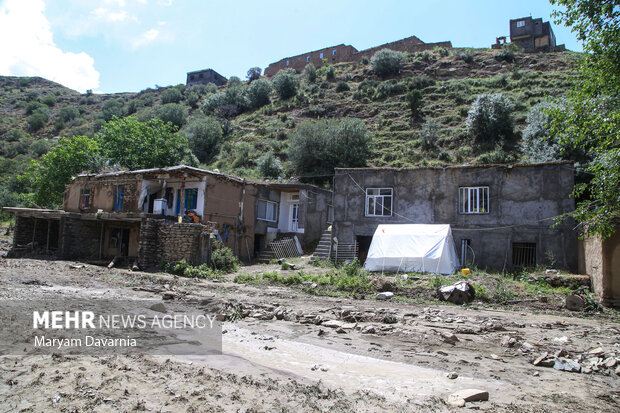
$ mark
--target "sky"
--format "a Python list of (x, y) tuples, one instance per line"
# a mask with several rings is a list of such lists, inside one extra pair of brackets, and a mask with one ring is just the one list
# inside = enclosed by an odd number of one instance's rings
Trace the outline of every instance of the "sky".
[[(360, 50), (414, 35), (426, 42), (451, 41), (454, 47), (490, 47), (497, 36), (509, 36), (509, 20), (525, 16), (542, 17), (544, 21), (551, 21), (552, 6), (546, 0), (479, 0), (407, 0), (357, 1), (339, 0), (270, 0), (254, 1), (238, 0), (234, 2), (203, 0), (0, 0), (0, 75), (23, 76), (40, 76), (81, 92), (91, 89), (97, 93), (137, 92), (150, 87), (175, 85), (186, 81), (186, 72), (212, 68), (226, 77), (237, 76), (244, 80), (249, 68), (257, 66), (264, 69), (270, 63), (286, 57), (342, 43), (349, 44)], [(569, 50), (582, 51), (582, 46), (567, 27), (551, 23), (558, 43), (564, 43)]]

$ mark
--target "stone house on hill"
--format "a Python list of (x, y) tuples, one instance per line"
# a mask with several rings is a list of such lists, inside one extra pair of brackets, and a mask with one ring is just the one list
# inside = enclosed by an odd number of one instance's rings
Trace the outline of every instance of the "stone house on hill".
[(102, 260), (117, 257), (126, 257), (136, 261), (142, 268), (153, 268), (162, 262), (177, 262), (183, 259), (195, 265), (208, 261), (211, 244), (208, 239), (216, 237), (242, 259), (251, 260), (264, 245), (267, 233), (271, 231), (273, 237), (285, 234), (297, 235), (302, 245), (308, 245), (320, 237), (320, 232), (326, 228), (332, 192), (305, 185), (287, 185), (253, 182), (217, 172), (180, 165), (172, 167), (78, 175), (66, 188), (62, 210), (47, 210), (23, 208), (5, 208), (15, 213), (16, 219), (13, 254), (37, 250), (52, 253), (61, 258), (85, 258)]
[(450, 224), (461, 264), (510, 271), (525, 267), (553, 264), (576, 271), (577, 263), (577, 236), (570, 222), (565, 222), (552, 229), (553, 218), (574, 210), (574, 200), (571, 196), (574, 184), (574, 166), (567, 161), (531, 165), (494, 165), (408, 168), (404, 169), (384, 168), (338, 168), (335, 173), (333, 189), (334, 220), (332, 234), (338, 241), (338, 249), (353, 245), (359, 258), (364, 261), (374, 233), (379, 224)]
[(270, 64), (264, 71), (264, 75), (270, 77), (276, 75), (278, 71), (285, 69), (291, 68), (299, 72), (303, 70), (307, 64), (312, 63), (317, 68), (323, 66), (324, 62), (331, 64), (359, 61), (363, 57), (371, 57), (378, 51), (382, 49), (390, 49), (398, 51), (411, 53), (426, 50), (430, 50), (437, 46), (442, 47), (451, 48), (452, 44), (448, 41), (433, 43), (426, 43), (415, 36), (410, 37), (360, 51), (350, 45), (341, 44), (285, 58)]
[(556, 39), (551, 26), (550, 22), (543, 22), (542, 18), (524, 17), (510, 20), (510, 41), (523, 49), (527, 52), (548, 51), (561, 51), (565, 50), (564, 45), (556, 45)]
[(187, 77), (186, 86), (188, 87), (201, 84), (206, 85), (212, 83), (217, 86), (221, 86), (227, 83), (227, 79), (212, 69), (205, 69), (203, 70), (195, 71), (187, 73)]

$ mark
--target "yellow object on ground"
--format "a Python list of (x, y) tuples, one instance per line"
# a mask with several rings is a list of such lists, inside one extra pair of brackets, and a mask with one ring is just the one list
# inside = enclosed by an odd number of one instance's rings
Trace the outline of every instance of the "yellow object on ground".
[(463, 268), (461, 271), (463, 275), (469, 275), (471, 272), (469, 268)]

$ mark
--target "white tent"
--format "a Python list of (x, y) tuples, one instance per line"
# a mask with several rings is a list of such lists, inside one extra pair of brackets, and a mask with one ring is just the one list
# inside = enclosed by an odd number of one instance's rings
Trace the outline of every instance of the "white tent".
[(450, 225), (437, 224), (433, 225), (427, 224), (394, 224), (392, 225), (379, 225), (374, 234), (365, 263), (364, 268), (369, 271), (404, 272), (425, 272), (445, 274), (452, 274), (458, 267), (458, 260), (451, 232)]

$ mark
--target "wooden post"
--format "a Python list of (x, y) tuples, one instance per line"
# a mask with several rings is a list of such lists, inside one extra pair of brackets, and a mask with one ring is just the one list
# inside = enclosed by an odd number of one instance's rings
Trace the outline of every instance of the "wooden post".
[(35, 216), (34, 219), (33, 232), (31, 246), (32, 247), (32, 251), (34, 251), (34, 247), (35, 237), (36, 231), (37, 219)]
[(99, 258), (101, 261), (102, 257), (103, 238), (104, 236), (104, 222), (101, 222), (101, 226), (99, 244)]
[(47, 236), (46, 241), (46, 254), (49, 254), (49, 244), (50, 236), (51, 224), (51, 220), (48, 220)]

